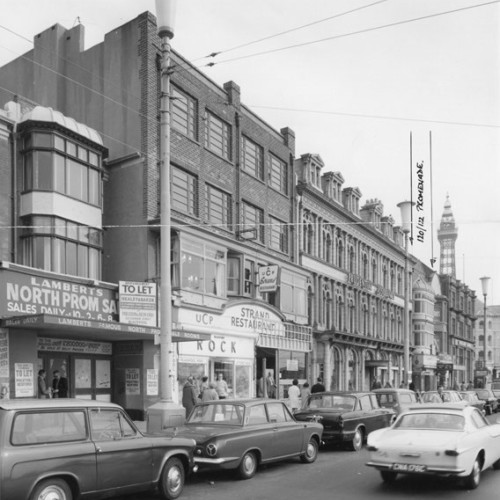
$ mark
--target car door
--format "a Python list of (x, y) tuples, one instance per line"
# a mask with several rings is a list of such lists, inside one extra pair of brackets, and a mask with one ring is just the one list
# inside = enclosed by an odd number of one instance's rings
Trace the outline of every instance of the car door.
[(360, 395), (358, 401), (358, 405), (360, 409), (360, 419), (365, 425), (367, 434), (375, 430), (385, 426), (385, 422), (387, 418), (387, 409), (381, 408), (379, 406), (375, 396), (373, 394), (373, 402), (370, 394)]
[(91, 435), (96, 447), (97, 457), (97, 481), (99, 490), (105, 490), (116, 489), (124, 492), (139, 485), (151, 484), (152, 478), (152, 447), (149, 439), (143, 437), (131, 426), (123, 412), (117, 409), (90, 409), (90, 415)]
[(278, 402), (266, 403), (269, 421), (272, 425), (273, 429), (273, 457), (278, 457), (296, 455), (302, 451), (303, 444), (303, 440), (306, 424), (302, 422), (297, 422), (292, 416), (284, 403), (277, 401)]

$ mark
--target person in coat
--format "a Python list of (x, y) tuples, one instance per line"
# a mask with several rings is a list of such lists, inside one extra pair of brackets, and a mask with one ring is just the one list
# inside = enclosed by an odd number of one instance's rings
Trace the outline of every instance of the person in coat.
[(188, 417), (192, 409), (197, 402), (197, 392), (193, 377), (189, 376), (186, 381), (183, 387), (182, 402), (183, 407), (186, 409), (186, 417)]
[(210, 382), (208, 388), (203, 391), (202, 398), (202, 402), (217, 400), (219, 399), (219, 397), (216, 390), (216, 383), (214, 382)]

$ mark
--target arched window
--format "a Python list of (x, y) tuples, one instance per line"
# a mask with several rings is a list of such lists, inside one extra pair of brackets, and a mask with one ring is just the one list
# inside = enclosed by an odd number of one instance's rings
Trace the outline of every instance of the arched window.
[(363, 254), (362, 259), (362, 273), (363, 279), (368, 280), (369, 278), (368, 258), (366, 254)]
[(322, 322), (326, 329), (331, 329), (331, 311), (332, 307), (331, 300), (331, 293), (327, 284), (323, 285), (322, 302)]
[(336, 298), (336, 326), (339, 331), (341, 331), (344, 329), (343, 314), (343, 306), (344, 306), (342, 297), (339, 293)]
[(339, 238), (337, 241), (337, 264), (339, 268), (343, 268), (344, 264), (344, 249), (342, 241)]
[(362, 304), (362, 334), (367, 335), (369, 328), (369, 314), (368, 305), (365, 299)]
[(383, 268), (383, 286), (384, 288), (388, 288), (388, 272), (387, 267), (384, 263)]
[(351, 245), (349, 248), (349, 272), (351, 273), (355, 273), (355, 252), (353, 247)]
[(374, 257), (372, 260), (372, 282), (376, 284), (378, 283), (377, 274), (377, 265), (376, 260)]
[(323, 258), (327, 263), (331, 263), (332, 261), (332, 238), (329, 232), (324, 230), (323, 235)]

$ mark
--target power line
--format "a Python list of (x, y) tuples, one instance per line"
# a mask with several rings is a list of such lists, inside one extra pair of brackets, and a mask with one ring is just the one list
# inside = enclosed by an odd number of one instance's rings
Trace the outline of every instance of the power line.
[(499, 3), (500, 0), (492, 0), (492, 1), (472, 6), (464, 7), (442, 12), (395, 22), (377, 26), (343, 34), (337, 35), (307, 42), (299, 43), (283, 47), (232, 58), (223, 60), (218, 62), (212, 62), (204, 65), (210, 67), (219, 64), (236, 61), (269, 54), (291, 49), (324, 42), (328, 41), (352, 36), (362, 34), (415, 22), (446, 15)]

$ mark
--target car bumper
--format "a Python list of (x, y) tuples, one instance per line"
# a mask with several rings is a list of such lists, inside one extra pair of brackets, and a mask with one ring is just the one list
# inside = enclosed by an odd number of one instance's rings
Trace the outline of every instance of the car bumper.
[(447, 476), (461, 476), (466, 475), (467, 471), (463, 468), (451, 467), (427, 466), (425, 472), (420, 472), (408, 470), (406, 471), (400, 470), (393, 470), (393, 463), (385, 463), (373, 461), (370, 461), (365, 464), (368, 466), (373, 467), (381, 471), (391, 471), (403, 474), (411, 474), (420, 475), (425, 474)]
[(345, 432), (347, 431), (332, 430), (324, 429), (322, 437), (322, 440), (326, 442), (340, 443), (353, 440), (356, 431), (351, 431)]
[(222, 469), (228, 469), (236, 467), (242, 457), (223, 457), (215, 458), (199, 457), (195, 457), (194, 460), (196, 465), (201, 469), (207, 468)]

